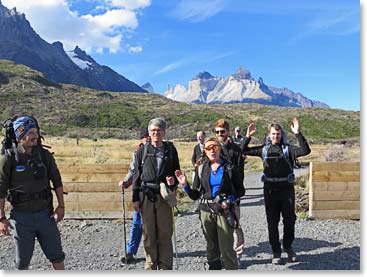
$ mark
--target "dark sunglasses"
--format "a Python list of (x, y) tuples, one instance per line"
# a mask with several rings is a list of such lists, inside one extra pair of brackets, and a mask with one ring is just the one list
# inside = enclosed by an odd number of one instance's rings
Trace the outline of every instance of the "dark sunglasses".
[(219, 134), (223, 134), (227, 131), (225, 130), (216, 130), (215, 133), (217, 134), (221, 133)]

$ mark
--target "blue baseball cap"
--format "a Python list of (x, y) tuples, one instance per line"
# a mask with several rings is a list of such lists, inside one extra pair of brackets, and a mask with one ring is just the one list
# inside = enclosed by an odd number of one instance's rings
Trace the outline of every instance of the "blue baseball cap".
[(17, 139), (21, 139), (26, 133), (29, 130), (33, 128), (37, 128), (37, 126), (35, 120), (29, 117), (18, 117), (13, 123), (13, 128)]

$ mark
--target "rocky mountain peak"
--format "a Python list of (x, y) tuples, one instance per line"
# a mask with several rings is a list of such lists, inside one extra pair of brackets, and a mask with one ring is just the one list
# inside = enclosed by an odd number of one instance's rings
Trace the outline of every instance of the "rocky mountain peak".
[(145, 90), (116, 72), (107, 66), (102, 66), (95, 62), (88, 54), (77, 46), (73, 51), (65, 51), (61, 42), (55, 42), (51, 44), (42, 39), (33, 29), (23, 13), (18, 13), (15, 8), (10, 10), (3, 6), (0, 1), (0, 59), (10, 60), (16, 63), (25, 65), (42, 73), (52, 81), (60, 83), (73, 84), (100, 90), (116, 91), (121, 92), (146, 92)]
[(76, 46), (73, 51), (74, 53), (79, 59), (93, 63), (95, 63), (94, 59), (88, 55), (87, 54), (85, 51), (81, 49), (77, 46)]
[(209, 79), (214, 78), (209, 72), (205, 71), (198, 73), (196, 77), (193, 79)]
[(214, 77), (207, 72), (200, 73), (188, 83), (188, 88), (178, 83), (174, 88), (169, 87), (164, 96), (174, 100), (189, 103), (219, 104), (246, 103), (256, 103), (270, 105), (298, 107), (319, 107), (328, 108), (327, 104), (317, 101), (311, 100), (304, 96), (300, 93), (296, 93), (288, 89), (281, 89), (269, 86), (265, 84), (262, 77), (259, 77), (257, 82), (252, 76), (249, 71), (240, 66), (233, 75), (226, 77)]
[(152, 85), (148, 82), (144, 84), (145, 85), (140, 86), (148, 92), (153, 93), (154, 91), (154, 89)]
[(234, 78), (243, 79), (252, 79), (250, 71), (249, 71), (245, 69), (241, 66), (237, 69), (237, 71), (232, 75)]

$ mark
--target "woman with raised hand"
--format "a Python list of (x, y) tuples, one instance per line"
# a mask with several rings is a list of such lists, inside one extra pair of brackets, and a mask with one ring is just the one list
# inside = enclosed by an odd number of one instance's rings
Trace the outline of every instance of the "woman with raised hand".
[(221, 147), (219, 141), (214, 137), (210, 137), (204, 144), (204, 149), (203, 156), (198, 167), (196, 166), (194, 182), (191, 188), (188, 184), (186, 174), (180, 170), (175, 170), (175, 175), (185, 191), (191, 199), (195, 200), (200, 199), (200, 219), (204, 235), (207, 242), (207, 258), (209, 266), (209, 270), (218, 270), (222, 269), (222, 259), (225, 269), (230, 270), (234, 270), (238, 269), (238, 264), (236, 254), (233, 248), (233, 228), (237, 227), (238, 223), (232, 211), (234, 199), (236, 199), (238, 193), (235, 189), (234, 183), (241, 182), (237, 172), (232, 165), (230, 161), (226, 160), (220, 156)]

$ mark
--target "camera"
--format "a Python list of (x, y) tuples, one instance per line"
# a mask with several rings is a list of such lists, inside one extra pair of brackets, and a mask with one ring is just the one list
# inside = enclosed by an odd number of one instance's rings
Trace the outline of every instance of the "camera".
[(222, 209), (224, 217), (231, 228), (237, 228), (238, 226), (237, 222), (234, 216), (231, 208), (231, 204), (230, 200), (227, 195), (221, 194), (219, 194), (215, 197), (214, 202), (220, 205)]

